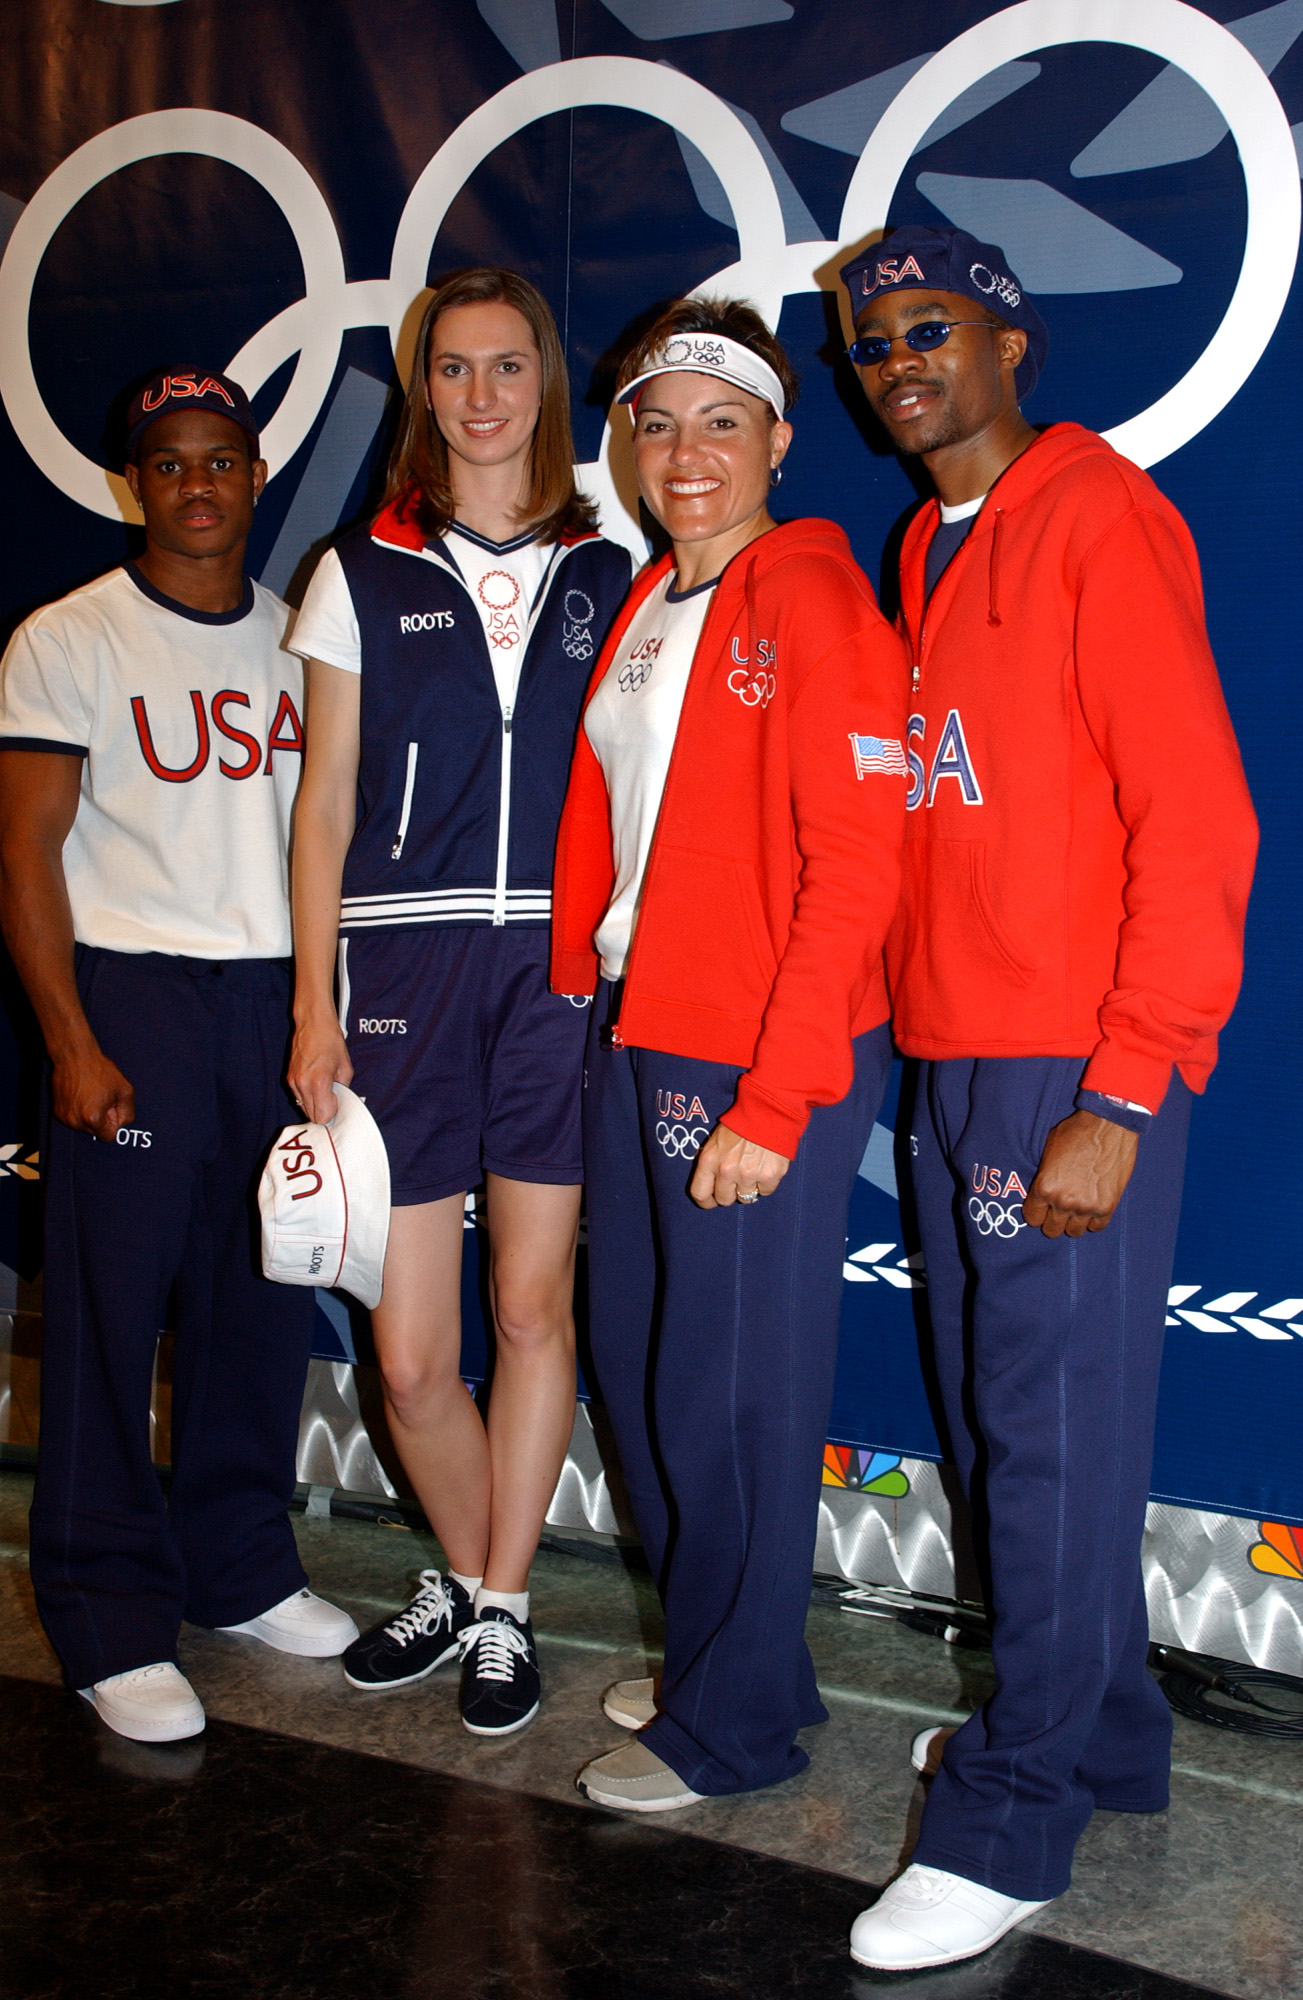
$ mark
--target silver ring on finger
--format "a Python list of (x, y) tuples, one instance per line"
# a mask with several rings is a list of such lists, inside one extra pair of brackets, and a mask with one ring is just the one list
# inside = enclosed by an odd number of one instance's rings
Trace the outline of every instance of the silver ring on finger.
[(747, 1205), (752, 1205), (760, 1199), (760, 1189), (757, 1187), (749, 1191), (739, 1191), (737, 1197), (738, 1202)]

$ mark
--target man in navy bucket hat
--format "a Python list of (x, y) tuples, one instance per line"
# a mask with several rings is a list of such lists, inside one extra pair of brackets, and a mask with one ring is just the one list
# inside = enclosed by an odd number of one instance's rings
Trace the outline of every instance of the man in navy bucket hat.
[(937, 229), (922, 225), (910, 225), (892, 231), (884, 240), (869, 246), (841, 268), (840, 276), (850, 296), (852, 318), (857, 322), (867, 306), (881, 294), (911, 287), (956, 295), (985, 310), (981, 323), (1010, 326), (1026, 334), (1026, 348), (1013, 378), (1019, 404), (1032, 394), (1048, 351), (1049, 337), (1044, 321), (1012, 271), (1003, 251), (959, 229)]
[(905, 226), (844, 266), (856, 336), (848, 351), (890, 444), (926, 470), (938, 496), (915, 511), (900, 546), (900, 625), (912, 659), (902, 897), (885, 950), (896, 1043), (919, 1067), (907, 1091), (910, 1177), (925, 1268), (932, 1353), (951, 1455), (971, 1500), (989, 1586), (995, 1692), (959, 1729), (921, 1731), (910, 1759), (930, 1786), (910, 1864), (853, 1924), (851, 1955), (878, 1971), (911, 1972), (975, 1956), (1068, 1889), (1075, 1844), (1095, 1810), (1156, 1814), (1168, 1804), (1171, 1711), (1147, 1668), (1148, 1623), (1140, 1557), (1151, 1469), (1160, 1362), (1190, 1108), (1216, 1063), (1217, 1035), (1236, 997), (1255, 838), (1253, 815), (1205, 631), (1197, 552), (1183, 520), (1145, 473), (1080, 424), (1031, 425), (1022, 411), (1048, 353), (1047, 329), (1003, 251), (960, 230)]

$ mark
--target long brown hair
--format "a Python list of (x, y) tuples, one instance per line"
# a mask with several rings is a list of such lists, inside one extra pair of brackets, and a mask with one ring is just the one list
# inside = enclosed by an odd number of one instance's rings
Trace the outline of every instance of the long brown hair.
[(438, 317), (456, 306), (501, 302), (519, 311), (529, 326), (541, 360), (542, 388), (539, 415), (531, 443), (528, 487), (520, 517), (523, 525), (536, 525), (540, 539), (553, 542), (562, 535), (591, 532), (596, 526), (596, 506), (575, 487), (567, 369), (551, 310), (537, 288), (516, 273), (501, 267), (477, 267), (453, 274), (435, 287), (419, 327), (412, 371), (390, 460), (382, 505), (403, 501), (406, 513), (429, 535), (444, 534), (456, 518), (447, 445), (428, 403), (426, 389), (431, 340)]

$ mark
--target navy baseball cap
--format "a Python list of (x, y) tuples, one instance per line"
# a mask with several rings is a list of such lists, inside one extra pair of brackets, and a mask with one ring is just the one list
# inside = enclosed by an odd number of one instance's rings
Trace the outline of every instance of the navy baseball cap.
[(875, 296), (906, 287), (944, 291), (965, 296), (1027, 335), (1027, 350), (1015, 374), (1015, 385), (1020, 402), (1032, 392), (1049, 350), (1048, 330), (1000, 247), (982, 242), (959, 228), (939, 229), (921, 225), (904, 225), (857, 254), (838, 273), (849, 293), (853, 320)]
[(141, 438), (154, 421), (180, 410), (201, 409), (214, 411), (231, 419), (246, 431), (252, 441), (254, 457), (258, 455), (258, 430), (246, 392), (228, 376), (197, 369), (158, 373), (136, 393), (129, 407), (127, 419), (128, 432), (125, 455), (128, 463), (137, 463)]

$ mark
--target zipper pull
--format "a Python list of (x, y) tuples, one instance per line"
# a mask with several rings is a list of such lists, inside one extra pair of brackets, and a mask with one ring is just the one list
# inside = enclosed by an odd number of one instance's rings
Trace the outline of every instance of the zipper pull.
[(506, 735), (512, 734), (512, 717), (513, 713), (512, 709), (508, 708), (503, 711), (503, 730)]
[(916, 692), (920, 684), (921, 676), (921, 672), (919, 664), (916, 660), (911, 667), (912, 689)]

